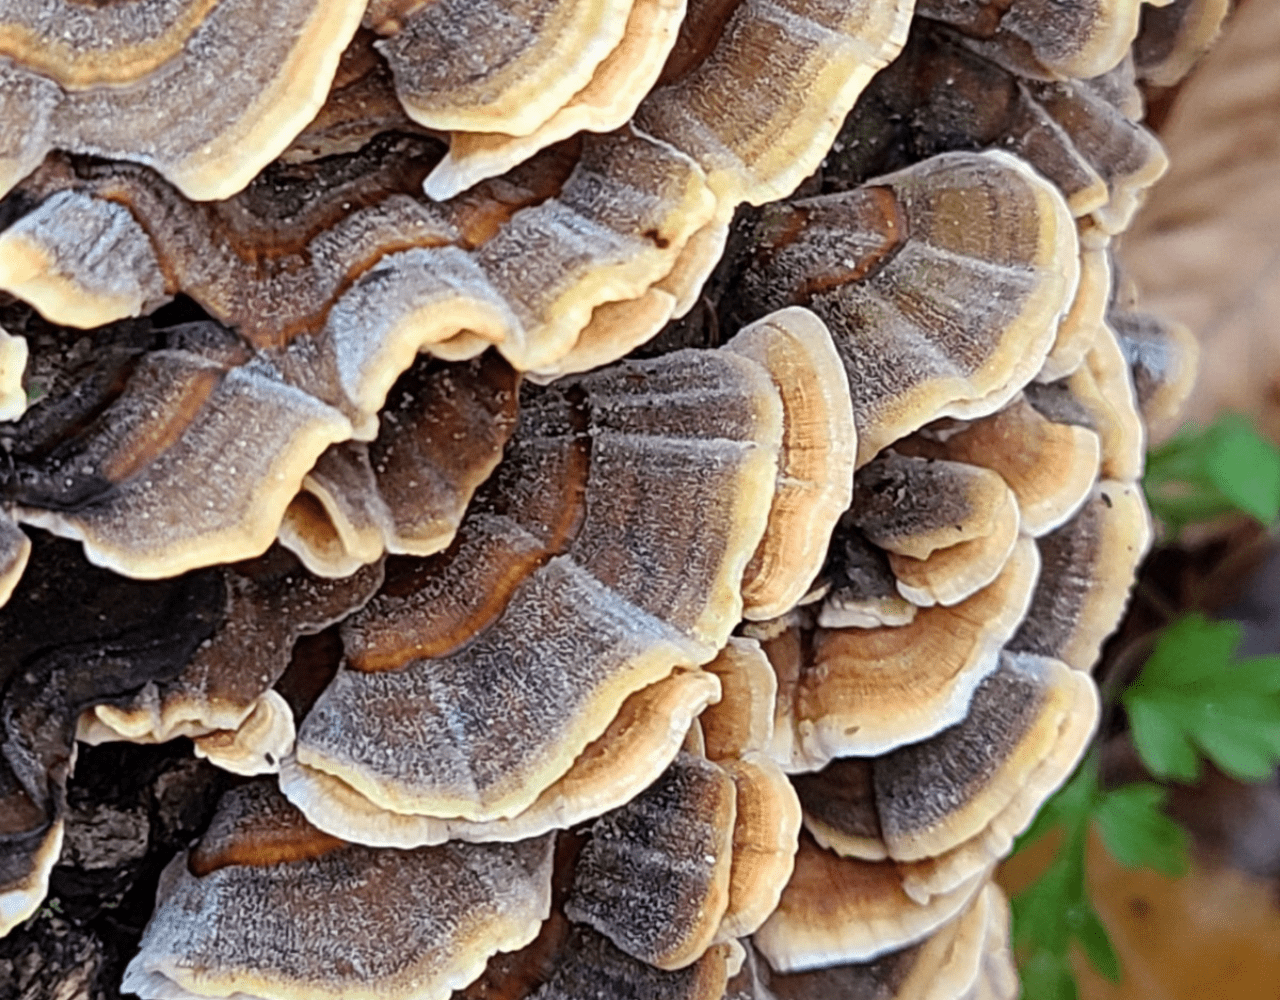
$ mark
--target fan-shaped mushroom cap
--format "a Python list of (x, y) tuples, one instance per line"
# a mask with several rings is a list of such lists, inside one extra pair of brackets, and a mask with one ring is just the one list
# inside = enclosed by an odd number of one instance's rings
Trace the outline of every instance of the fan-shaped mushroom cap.
[(260, 697), (242, 723), (235, 730), (216, 730), (193, 739), (195, 756), (209, 760), (222, 769), (246, 776), (278, 772), (281, 761), (292, 751), (296, 733), (292, 711), (283, 697), (270, 689)]
[[(1103, 477), (1134, 483), (1141, 474), (1144, 460), (1145, 434), (1132, 383), (1123, 357), (1111, 331), (1104, 325), (1100, 330), (1096, 344), (1102, 345), (1102, 350), (1091, 349), (1085, 364), (1063, 380), (1048, 384), (1032, 383), (1025, 387), (1026, 397), (1032, 406), (1053, 422), (1086, 427), (1098, 434), (1101, 452), (1100, 472)], [(1102, 374), (1108, 387), (1104, 390), (1098, 371)]]
[(216, 199), (234, 194), (286, 147), (322, 105), (341, 54), (357, 28), (365, 4), (360, 0), (318, 3), (313, 0), (272, 0), (264, 5), (241, 0), (96, 6), (19, 0), (6, 6), (0, 26), (0, 50), (8, 64), (4, 72), (8, 121), (0, 157), (0, 191), (5, 191), (37, 165), (53, 147), (146, 163), (162, 172), (191, 198)]
[(1177, 428), (1183, 407), (1191, 393), (1198, 369), (1199, 344), (1191, 330), (1182, 324), (1148, 314), (1113, 310), (1108, 320), (1128, 364), (1149, 446), (1166, 438)]
[(875, 801), (883, 836), (891, 856), (902, 861), (938, 856), (981, 832), (1019, 794), (1029, 776), (1051, 755), (1057, 763), (1057, 776), (1042, 793), (1046, 795), (1072, 772), (1091, 737), (1098, 713), (1097, 693), (1091, 679), (1056, 660), (1031, 655), (1004, 653), (999, 668), (978, 685), (963, 721), (920, 743), (900, 747), (874, 762)]
[(846, 757), (835, 759), (820, 771), (792, 776), (792, 781), (804, 813), (804, 825), (819, 845), (842, 856), (872, 861), (884, 860), (889, 857), (875, 803), (874, 772), (876, 758)]
[(973, 997), (993, 938), (1000, 938), (999, 921), (1008, 919), (1008, 910), (994, 884), (989, 882), (968, 904), (963, 911), (922, 942), (865, 963), (840, 965), (802, 972), (778, 973), (756, 967), (757, 992), (744, 994), (743, 1000), (828, 1000), (837, 996), (846, 1000), (954, 1000)]
[[(347, 668), (340, 672), (299, 727), (298, 761), (339, 777), (377, 805), (393, 811), (484, 820), (513, 816), (527, 808), (607, 726), (629, 693), (701, 658), (693, 645), (673, 629), (623, 601), (569, 559), (556, 556), (519, 585), (500, 619), (456, 654), (415, 661), (398, 670), (370, 673)], [(351, 717), (363, 719), (360, 734), (352, 733)]]
[[(582, 131), (607, 132), (623, 125), (656, 81), (675, 39), (686, 8), (686, 0), (635, 0), (630, 5), (622, 39), (595, 68), (588, 83), (529, 133), (511, 134), (487, 119), (478, 131), (455, 131), (450, 137), (449, 152), (423, 184), (426, 194), (440, 201), (449, 198), (484, 178), (496, 176), (545, 147)], [(536, 95), (539, 107), (550, 95), (544, 92)], [(475, 109), (482, 114), (491, 114), (491, 104)], [(563, 72), (563, 62), (555, 62), (551, 67)]]
[(992, 59), (1046, 79), (1076, 78), (1085, 80), (1111, 70), (1126, 54), (1138, 31), (1141, 0), (1089, 0), (1064, 11), (1048, 0), (1015, 0), (1011, 3), (984, 2), (966, 3), (959, 0), (919, 0), (917, 15), (950, 24), (974, 39), (974, 47)]
[(475, 489), (492, 473), (516, 424), (518, 375), (499, 356), (490, 352), (471, 362), (444, 364), (421, 359), (398, 380), (379, 418), (379, 435), (369, 444), (347, 442), (329, 447), (303, 481), (303, 494), (292, 502), (282, 527), (281, 539), (321, 575), (347, 575), (353, 566), (376, 560), (385, 551), (428, 556), (450, 544)]
[(84, 192), (60, 191), (0, 234), (0, 288), (34, 305), (48, 319), (85, 329), (151, 311), (168, 299), (165, 280), (147, 235), (124, 205), (96, 199)]
[[(763, 531), (781, 437), (782, 409), (768, 374), (752, 361), (731, 353), (686, 351), (581, 377), (530, 397), (508, 456), (463, 528), (453, 549), (404, 577), (348, 626), (350, 665), (339, 674), (300, 727), (298, 761), (336, 776), (385, 809), (477, 821), (513, 817), (528, 807), (608, 725), (627, 695), (681, 667), (711, 660), (740, 616), (739, 580)], [(471, 565), (495, 585), (460, 601), (447, 591), (448, 581), (476, 585), (454, 569)], [(667, 579), (652, 576), (651, 566), (679, 564), (680, 572)], [(375, 721), (353, 742), (351, 716)], [(519, 728), (510, 723), (514, 704), (522, 704)], [(391, 629), (377, 623), (384, 613), (397, 620)]]
[(271, 1000), (290, 998), (445, 998), (477, 977), (492, 953), (517, 948), (532, 940), (549, 911), (553, 844), (551, 838), (499, 845), (454, 844), (407, 851), (379, 851), (319, 836), (275, 790), (247, 785), (228, 794), (204, 864), (194, 865), (202, 850), (175, 859), (162, 875), (157, 907), (121, 988), (148, 997), (168, 997), (179, 991), (202, 996), (246, 995)]
[(774, 707), (777, 694), (777, 678), (757, 640), (730, 636), (725, 647), (703, 668), (720, 679), (721, 699), (703, 709), (699, 717), (700, 728), (704, 736), (706, 756), (715, 761), (742, 757), (750, 751), (766, 749), (772, 741)]
[(1102, 247), (1082, 247), (1080, 254), (1080, 278), (1075, 299), (1059, 325), (1054, 345), (1035, 379), (1040, 382), (1050, 382), (1068, 376), (1082, 364), (1097, 335), (1097, 329), (1104, 322), (1112, 290), (1112, 267), (1108, 250)]
[[(439, 145), (426, 137), (393, 135), (376, 138), (357, 151), (300, 165), (273, 164), (238, 195), (217, 203), (191, 203), (151, 171), (130, 164), (81, 162), (53, 156), (17, 189), (22, 217), (0, 238), (32, 245), (57, 268), (39, 280), (54, 283), (55, 296), (32, 300), (53, 320), (72, 325), (104, 321), (103, 304), (133, 303), (135, 310), (161, 293), (184, 292), (256, 347), (269, 347), (319, 329), (334, 301), (380, 256), (409, 247), (441, 247), (462, 237), (448, 210), (414, 196), (427, 164), (439, 155)], [(545, 171), (552, 190), (564, 177), (563, 169), (527, 170), (513, 181), (509, 196)], [(122, 273), (117, 257), (130, 266)]]
[(745, 617), (755, 620), (777, 617), (796, 605), (820, 569), (836, 522), (852, 501), (856, 439), (848, 383), (831, 338), (823, 323), (807, 310), (794, 308), (778, 311), (741, 330), (724, 349), (752, 359), (770, 372), (783, 406), (783, 438), (776, 489), (766, 530), (742, 582)]
[(995, 414), (957, 427), (943, 426), (938, 434), (921, 434), (897, 443), (894, 449), (908, 455), (970, 463), (996, 471), (1016, 496), (1020, 530), (1036, 537), (1062, 524), (1085, 501), (1096, 479), (1100, 460), (1099, 437), (1087, 428), (1052, 422), (1033, 408), (1023, 395)]
[(720, 692), (714, 677), (700, 671), (678, 671), (628, 696), (602, 735), (587, 745), (568, 770), (541, 792), (530, 806), (511, 818), (474, 822), (394, 812), (379, 808), (339, 778), (289, 759), (281, 767), (281, 789), (318, 827), (348, 840), (379, 847), (413, 847), (455, 839), (478, 842), (509, 842), (569, 827), (624, 805), (657, 779), (677, 754), (694, 719)]
[(805, 304), (827, 322), (848, 373), (858, 434), (858, 461), (861, 466), (894, 441), (940, 416), (977, 417), (998, 409), (1041, 367), (1059, 320), (1073, 298), (1079, 269), (1075, 230), (1061, 196), (1027, 166), (1002, 152), (945, 154), (871, 182), (856, 190), (765, 210), (761, 253), (743, 279), (749, 307), (761, 311), (792, 303)]
[(1138, 123), (1143, 114), (1141, 98), (1134, 84), (1132, 65), (1127, 59), (1103, 76), (1046, 83), (1036, 79), (1033, 67), (1005, 66), (983, 45), (922, 16), (914, 20), (912, 33), (902, 54), (873, 81), (842, 133), (851, 139), (875, 134), (877, 142), (846, 142), (836, 155), (845, 176), (863, 178), (897, 165), (900, 150), (909, 149), (916, 159), (958, 148), (1002, 148), (1026, 160), (1061, 191), (1073, 214), (1080, 218), (1095, 212), (1108, 219), (1108, 232), (1119, 231), (1136, 204), (1135, 196), (1162, 172), (1166, 159), (1154, 137)]
[(1009, 855), (1016, 837), (1026, 829), (1047, 799), (1074, 769), (1097, 724), (1097, 696), (1087, 697), (1077, 690), (1077, 705), (1063, 717), (1056, 741), (1046, 756), (1026, 774), (1023, 783), (980, 832), (938, 856), (920, 860), (904, 865), (903, 890), (914, 899), (923, 902), (938, 894), (948, 892), (975, 872)]
[(849, 520), (872, 542), (884, 550), (922, 560), (936, 551), (965, 541), (984, 538), (996, 532), (1010, 499), (1008, 488), (998, 474), (977, 465), (910, 457), (889, 449), (858, 470)]
[[(297, 165), (276, 164), (240, 195), (222, 204), (192, 205), (143, 168), (51, 159), (20, 188), (19, 222), (31, 231), (75, 231), (76, 202), (53, 198), (74, 188), (80, 200), (119, 202), (137, 221), (126, 227), (165, 278), (165, 293), (184, 292), (267, 354), (295, 385), (344, 410), (364, 435), (391, 385), (422, 348), (453, 361), (475, 355), (492, 342), (520, 369), (554, 369), (602, 304), (635, 300), (673, 272), (689, 239), (712, 222), (717, 208), (702, 171), (683, 153), (630, 130), (547, 151), (506, 176), (439, 206), (415, 192), (440, 148), (429, 139), (401, 135), (379, 136), (357, 152)], [(59, 282), (75, 290), (61, 299), (95, 302), (102, 281), (80, 252), (59, 262)], [(638, 335), (633, 331), (614, 346), (610, 361), (628, 351)]]
[(579, 856), (565, 912), (570, 919), (596, 928), (625, 952), (661, 969), (678, 969), (695, 961), (712, 942), (728, 907), (736, 799), (735, 784), (719, 766), (682, 752), (658, 781), (627, 804), (597, 820)]
[(926, 559), (917, 559), (891, 552), (887, 556), (897, 581), (897, 588), (902, 595), (917, 605), (928, 606), (937, 603), (949, 605), (956, 604), (992, 582), (1008, 560), (1018, 539), (1021, 521), (1018, 503), (1013, 492), (1006, 487), (1004, 501), (996, 509), (994, 521), (989, 534), (935, 550)]
[(145, 743), (165, 741), (180, 736), (209, 737), (197, 746), (197, 753), (238, 773), (274, 772), (293, 745), (294, 729), (292, 714), (282, 698), (269, 689), (287, 669), (296, 638), (328, 627), (367, 602), (382, 581), (382, 566), (362, 567), (356, 574), (342, 580), (319, 580), (308, 576), (289, 554), (276, 550), (259, 559), (224, 571), (225, 601), (217, 628), (175, 676), (161, 683), (149, 685), (134, 696), (98, 705), (80, 721), (78, 738), (92, 744), (119, 739)]
[(499, 0), (432, 0), (381, 28), (389, 36), (374, 44), (393, 69), (398, 97), (412, 118), (433, 129), (490, 132), (525, 135), (533, 131), (587, 85), (597, 67), (621, 42), (633, 0), (533, 0), (514, 9)]
[(123, 394), (94, 422), (93, 431), (68, 468), (37, 469), (18, 495), (17, 519), (82, 541), (92, 560), (126, 574), (148, 578), (175, 575), (193, 567), (257, 556), (271, 544), (285, 509), (307, 471), (328, 445), (351, 435), (351, 425), (340, 413), (284, 383), (269, 365), (255, 361), (235, 367), (188, 349), (171, 349), (149, 352), (131, 376)]
[(636, 298), (672, 271), (686, 242), (713, 217), (716, 204), (703, 171), (685, 154), (630, 129), (603, 137), (586, 136), (581, 159), (558, 197), (514, 215), (506, 227), (477, 251), (476, 261), (516, 314), (525, 330), (525, 345), (502, 346), (503, 354), (520, 370), (546, 368), (569, 351), (599, 305)]
[[(813, 4), (798, 0), (767, 6), (750, 0), (732, 7), (713, 50), (698, 62), (691, 49), (678, 57), (659, 87), (638, 107), (635, 118), (639, 128), (689, 153), (708, 172), (709, 182), (721, 203), (762, 203), (788, 194), (815, 168), (829, 148), (843, 118), (875, 72), (896, 55), (904, 42), (912, 11), (909, 3)], [(726, 5), (712, 7), (723, 19)]]
[(921, 907), (903, 892), (900, 866), (891, 861), (879, 862), (844, 859), (817, 846), (808, 835), (801, 835), (793, 874), (774, 913), (757, 932), (753, 940), (773, 968), (783, 972), (798, 971), (821, 966), (865, 961), (912, 944), (937, 930), (963, 910), (987, 882), (985, 872)]
[(910, 624), (893, 628), (817, 630), (810, 650), (799, 650), (800, 636), (788, 634), (763, 644), (780, 678), (772, 756), (787, 771), (814, 770), (837, 756), (881, 754), (901, 744), (918, 741), (960, 720), (979, 681), (996, 668), (1000, 649), (1016, 631), (1029, 606), (1040, 564), (1032, 540), (1020, 539), (1003, 571), (992, 584), (952, 608), (940, 605), (921, 609)]
[(750, 751), (741, 758), (724, 760), (719, 765), (735, 781), (736, 807), (728, 904), (718, 932), (719, 939), (739, 938), (754, 933), (776, 907), (781, 894), (792, 873), (801, 817), (799, 803), (786, 777), (776, 763), (759, 751)]
[(1173, 0), (1163, 5), (1143, 8), (1138, 36), (1134, 39), (1133, 54), (1136, 73), (1144, 82), (1157, 87), (1172, 87), (1187, 74), (1195, 63), (1208, 49), (1218, 34), (1231, 5), (1227, 0)]
[(842, 517), (833, 534), (822, 576), (830, 583), (830, 590), (824, 597), (817, 624), (825, 628), (875, 628), (882, 625), (896, 626), (909, 624), (915, 617), (917, 607), (900, 596), (885, 553), (868, 541), (852, 524), (851, 511)]
[[(1141, 477), (1145, 457), (1146, 435), (1129, 366), (1115, 334), (1108, 325), (1103, 324), (1083, 366), (1088, 370), (1097, 392), (1109, 405), (1111, 420), (1099, 419), (1102, 456), (1101, 474), (1105, 477), (1132, 483)], [(1081, 384), (1079, 395), (1097, 416), (1101, 411), (1084, 379), (1078, 372), (1068, 380), (1074, 391), (1078, 379)]]
[(1133, 485), (1104, 480), (1096, 486), (1089, 500), (1070, 521), (1037, 541), (1043, 566), (1039, 582), (1022, 625), (1010, 643), (1010, 648), (1058, 658), (1078, 670), (1089, 671), (1095, 665), (1102, 642), (1118, 624), (1133, 584), (1135, 571), (1151, 540), (1150, 520), (1140, 489)]

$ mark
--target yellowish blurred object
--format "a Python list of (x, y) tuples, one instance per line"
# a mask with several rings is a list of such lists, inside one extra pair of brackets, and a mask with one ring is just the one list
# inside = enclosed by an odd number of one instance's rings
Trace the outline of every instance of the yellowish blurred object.
[[(1074, 955), (1081, 1000), (1275, 1000), (1280, 989), (1280, 898), (1276, 882), (1257, 879), (1210, 860), (1193, 857), (1190, 873), (1181, 879), (1164, 876), (1150, 869), (1125, 869), (1108, 854), (1095, 833), (1090, 839), (1087, 860), (1087, 878), (1090, 897), (1109, 933), (1125, 974), (1121, 984), (1112, 984), (1095, 972), (1081, 954)], [(1026, 852), (1003, 864), (996, 879), (1010, 896), (1028, 886), (1052, 860), (1060, 839), (1048, 836)]]

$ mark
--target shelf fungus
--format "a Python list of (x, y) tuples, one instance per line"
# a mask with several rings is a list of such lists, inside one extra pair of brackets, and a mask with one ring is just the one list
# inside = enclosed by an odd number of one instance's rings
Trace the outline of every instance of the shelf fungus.
[(1059, 189), (1075, 217), (1094, 219), (1108, 234), (1125, 230), (1146, 189), (1164, 173), (1168, 161), (1156, 137), (1141, 124), (1142, 100), (1135, 84), (1133, 64), (1126, 57), (1091, 76), (1046, 82), (1024, 67), (1002, 65), (978, 42), (919, 17), (900, 57), (870, 84), (864, 98), (845, 127), (845, 136), (865, 138), (835, 154), (843, 167), (861, 177), (894, 168), (902, 163), (957, 149), (1002, 148), (1024, 159)]
[(378, 434), (371, 442), (349, 441), (327, 448), (301, 482), (302, 489), (286, 509), (280, 531), (281, 542), (295, 551), (312, 571), (324, 576), (346, 576), (385, 553), (429, 555), (449, 546), (476, 489), (494, 470), (517, 422), (519, 377), (496, 353), (488, 352), (473, 361), (448, 363), (422, 357), (395, 383), (380, 414)]
[(1098, 716), (1098, 695), (1089, 679), (1061, 662), (1032, 654), (1004, 653), (999, 668), (978, 685), (965, 720), (924, 741), (903, 746), (875, 758), (841, 758), (817, 773), (793, 777), (805, 814), (805, 824), (819, 844), (843, 857), (897, 861), (906, 894), (920, 905), (951, 890), (1009, 853), (1014, 837), (1026, 827), (1043, 801), (1073, 772), (1094, 732)]
[(843, 963), (805, 971), (780, 972), (773, 970), (755, 948), (749, 952), (742, 971), (729, 982), (725, 1000), (825, 1000), (832, 997), (865, 997), (871, 1000), (1013, 1000), (1018, 994), (1018, 980), (1008, 948), (1009, 908), (998, 886), (989, 882), (960, 913), (920, 942), (864, 962)]
[(765, 209), (757, 234), (760, 248), (742, 280), (745, 291), (743, 308), (755, 314), (790, 304), (806, 305), (827, 323), (848, 374), (858, 435), (858, 465), (863, 465), (895, 440), (942, 416), (973, 418), (998, 410), (1041, 368), (1059, 322), (1075, 295), (1079, 271), (1076, 231), (1059, 193), (1022, 163), (1002, 152), (944, 154), (847, 192), (776, 205)]
[(0, 26), (0, 447), (0, 935), (36, 912), (62, 845), (76, 742), (193, 740), (196, 753), (233, 772), (211, 824), (161, 875), (157, 908), (122, 986), (148, 1000), (578, 1000), (605, 995), (623, 1000), (1006, 1000), (1016, 995), (1005, 903), (990, 872), (1083, 753), (1099, 715), (1091, 669), (1121, 614), (1151, 531), (1139, 484), (1147, 438), (1170, 432), (1194, 374), (1188, 333), (1142, 314), (1109, 248), (1165, 165), (1136, 82), (1165, 80), (1202, 47), (1222, 5), (1186, 0), (1143, 13), (1139, 0), (955, 0), (267, 0), (142, 0), (132, 3), (12, 0)]
[(144, 163), (160, 171), (192, 199), (219, 199), (236, 193), (287, 146), (321, 107), (343, 50), (358, 28), (364, 0), (268, 0), (198, 0), (89, 5), (62, 0), (20, 0), (7, 4), (0, 20), (0, 65), (7, 125), (0, 153), (0, 192), (7, 191), (55, 148)]
[(1001, 650), (1017, 631), (1031, 603), (1040, 563), (1035, 544), (1024, 537), (995, 581), (955, 606), (937, 605), (919, 609), (908, 624), (810, 630), (797, 624), (762, 644), (777, 674), (778, 692), (772, 755), (788, 771), (816, 770), (837, 756), (876, 754), (924, 738), (961, 720), (980, 681), (997, 668)]
[[(915, 9), (918, 17), (950, 25), (973, 40), (974, 47), (997, 60), (1051, 81), (1064, 78), (1089, 79), (1109, 70), (1126, 57), (1139, 29), (1139, 21), (1143, 8), (1142, 0), (1086, 0), (1064, 11), (1050, 0), (1015, 0), (1005, 3), (982, 0), (973, 4), (949, 0), (920, 0)], [(1156, 7), (1169, 0), (1157, 0)]]
[(512, 844), (450, 844), (407, 851), (383, 851), (345, 843), (316, 831), (270, 784), (243, 785), (225, 795), (209, 829), (189, 854), (177, 856), (162, 875), (157, 908), (121, 987), (147, 998), (245, 996), (260, 1000), (308, 998), (444, 1000), (479, 976), (491, 954), (521, 948), (535, 937), (550, 908), (554, 841), (549, 837)]
[(7, 433), (11, 460), (0, 487), (15, 519), (83, 542), (92, 561), (132, 576), (157, 579), (198, 567), (260, 555), (274, 539), (284, 510), (310, 467), (329, 445), (350, 436), (352, 426), (343, 414), (285, 383), (280, 372), (259, 358), (248, 358), (229, 330), (207, 321), (154, 332), (145, 320), (103, 331), (102, 353), (74, 360), (55, 378), (81, 381), (73, 395), (48, 394), (34, 402)]
[(300, 635), (313, 634), (342, 619), (369, 600), (382, 580), (382, 565), (366, 566), (345, 579), (334, 581), (312, 578), (289, 553), (275, 548), (261, 558), (224, 569), (225, 602), (219, 624), (174, 679), (147, 684), (135, 697), (98, 705), (81, 717), (76, 738), (91, 745), (110, 741), (161, 742), (180, 736), (193, 737), (196, 755), (209, 758), (220, 767), (241, 774), (274, 773), (293, 748), (295, 729), (291, 709), (273, 687), (288, 667), (295, 642)]
[[(686, 351), (560, 381), (550, 388), (525, 387), (516, 430), (495, 475), (480, 488), (452, 546), (437, 557), (395, 564), (382, 591), (342, 626), (347, 661), (300, 726), (296, 760), (286, 765), (283, 787), (316, 824), (340, 836), (379, 836), (384, 843), (435, 842), (451, 837), (515, 837), (580, 821), (637, 793), (676, 753), (671, 736), (720, 693), (716, 678), (695, 670), (713, 659), (742, 614), (744, 575), (768, 530), (791, 522), (792, 478), (778, 473), (803, 463), (787, 452), (806, 448), (802, 436), (787, 436), (790, 385), (826, 385), (813, 352), (825, 333), (812, 317), (790, 315), (750, 328), (720, 351)], [(602, 760), (635, 752), (637, 774), (609, 789)], [(814, 570), (811, 561), (773, 576), (787, 594), (801, 591)], [(837, 483), (848, 476), (848, 454), (829, 462)], [(810, 481), (821, 479), (824, 452), (808, 456)], [(351, 717), (377, 721), (352, 742)], [(793, 336), (786, 323), (804, 319), (807, 340)], [(516, 704), (525, 723), (518, 731), (508, 721)], [(829, 509), (808, 519), (834, 521), (837, 509)], [(679, 564), (680, 572), (659, 576), (656, 567)]]
[(1042, 566), (1041, 575), (1025, 619), (1009, 647), (1058, 658), (1078, 670), (1090, 670), (1096, 662), (1103, 640), (1115, 629), (1121, 617), (1140, 562), (1152, 540), (1150, 518), (1138, 485), (1105, 480), (1099, 482), (1080, 511), (1068, 523), (1037, 540)]

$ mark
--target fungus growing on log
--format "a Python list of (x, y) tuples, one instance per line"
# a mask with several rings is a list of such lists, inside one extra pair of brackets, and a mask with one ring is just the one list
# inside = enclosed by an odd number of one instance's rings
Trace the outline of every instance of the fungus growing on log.
[[(235, 787), (195, 846), (165, 873), (156, 914), (124, 985), (148, 998), (388, 996), (523, 1000), (814, 1000), (845, 989), (881, 998), (1014, 995), (1005, 906), (988, 872), (1078, 757), (1098, 712), (1089, 669), (1122, 608), (1150, 532), (1139, 489), (1145, 421), (1169, 425), (1195, 365), (1183, 335), (1146, 320), (1111, 268), (1109, 245), (1165, 162), (1142, 117), (1129, 48), (1140, 22), (1135, 0), (1084, 3), (1065, 32), (1037, 0), (992, 4), (877, 2), (679, 0), (386, 1), (242, 16), (242, 0), (55, 7), (79, 42), (24, 0), (0, 21), (0, 104), (24, 123), (0, 149), (0, 414), (0, 500), (0, 697), (6, 726), (0, 768), (0, 931), (38, 907), (63, 834), (74, 740), (195, 738), (198, 753), (239, 773), (280, 773)], [(238, 38), (258, 71), (204, 74), (219, 92), (148, 107), (184, 64)], [(1151, 17), (1137, 72), (1159, 75), (1197, 46), (1199, 14)], [(343, 916), (299, 929), (275, 902), (306, 900)], [(41, 644), (55, 614), (70, 622), (66, 646)], [(129, 21), (122, 62), (101, 39)]]

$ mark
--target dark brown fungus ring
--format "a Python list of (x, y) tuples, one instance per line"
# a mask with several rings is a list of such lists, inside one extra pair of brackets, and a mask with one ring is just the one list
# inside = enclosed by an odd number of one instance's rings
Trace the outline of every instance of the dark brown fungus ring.
[(302, 482), (303, 492), (292, 501), (281, 528), (281, 540), (320, 575), (342, 576), (386, 553), (430, 555), (451, 543), (473, 493), (496, 468), (517, 421), (519, 376), (494, 352), (487, 352), (476, 360), (449, 364), (421, 357), (396, 383), (379, 417), (378, 435), (372, 442), (345, 442), (328, 448)]
[(59, 424), (65, 400), (51, 394), (37, 401), (14, 426), (14, 462), (6, 489), (16, 519), (83, 542), (92, 561), (129, 575), (146, 578), (169, 577), (192, 568), (256, 556), (270, 546), (285, 510), (308, 470), (328, 445), (351, 436), (351, 424), (342, 414), (285, 383), (277, 370), (259, 358), (247, 362), (228, 330), (206, 323), (174, 328), (165, 347), (142, 354), (122, 372), (125, 386), (73, 434), (48, 442), (52, 424)]
[(1009, 644), (1010, 648), (1058, 658), (1078, 670), (1089, 671), (1095, 665), (1103, 639), (1114, 630), (1122, 614), (1135, 578), (1134, 574), (1151, 541), (1150, 519), (1139, 486), (1105, 480), (1099, 482), (1079, 512), (1061, 527), (1037, 540), (1042, 562), (1041, 576), (1025, 619)]
[(399, 852), (347, 844), (316, 831), (270, 784), (243, 785), (225, 795), (208, 833), (189, 855), (176, 857), (161, 877), (157, 907), (121, 988), (146, 998), (245, 995), (264, 1000), (384, 1000), (388, 998), (443, 1000), (478, 977), (494, 952), (515, 950), (534, 940), (551, 907), (552, 837), (509, 845), (453, 844)]
[(771, 207), (764, 212), (759, 235), (761, 248), (743, 280), (745, 308), (757, 314), (789, 304), (804, 304), (827, 323), (849, 377), (858, 437), (858, 464), (862, 466), (895, 440), (942, 416), (973, 418), (999, 410), (1040, 369), (1078, 284), (1078, 249), (1074, 225), (1059, 193), (1020, 161), (1000, 152), (943, 154), (850, 191)]
[(0, 73), (7, 117), (0, 148), (0, 192), (6, 192), (54, 148), (146, 163), (158, 169), (192, 199), (221, 199), (237, 192), (288, 144), (321, 107), (343, 51), (359, 25), (365, 0), (269, 0), (230, 0), (87, 5), (66, 1), (17, 0), (6, 5), (0, 21), (0, 54), (6, 59)]
[(676, 39), (687, 8), (684, 0), (636, 0), (630, 6), (622, 39), (596, 66), (590, 80), (533, 130), (521, 135), (485, 121), (483, 129), (451, 132), (449, 152), (424, 182), (424, 191), (435, 200), (447, 200), (482, 179), (499, 175), (546, 147), (582, 131), (607, 132), (625, 125), (640, 101), (652, 88)]
[(382, 565), (366, 566), (343, 580), (316, 579), (301, 568), (290, 554), (275, 548), (261, 558), (224, 569), (226, 598), (219, 625), (174, 679), (148, 685), (134, 697), (96, 706), (81, 717), (76, 738), (91, 744), (117, 740), (151, 743), (188, 735), (196, 741), (196, 754), (239, 774), (275, 773), (284, 757), (293, 752), (294, 718), (283, 698), (271, 688), (286, 670), (297, 637), (314, 633), (338, 621), (368, 601), (382, 581)]
[(993, 60), (1030, 75), (1052, 80), (1067, 78), (1087, 79), (1105, 73), (1125, 58), (1138, 31), (1142, 0), (1085, 0), (1064, 11), (1050, 0), (1014, 0), (1008, 3), (991, 0), (969, 3), (952, 0), (919, 0), (916, 15), (953, 26), (972, 39), (974, 47)]
[[(828, 1000), (833, 997), (865, 997), (869, 1000), (972, 1000), (989, 996), (1012, 1000), (1017, 991), (1007, 939), (1008, 906), (996, 884), (990, 882), (960, 913), (925, 940), (867, 962), (836, 965), (802, 972), (780, 973), (769, 968), (752, 949), (742, 971), (729, 984), (725, 1000)], [(984, 994), (979, 984), (994, 971), (1006, 987), (1012, 974), (1015, 990)], [(1003, 965), (989, 971), (988, 965)]]
[(779, 678), (772, 757), (788, 772), (817, 770), (837, 756), (880, 754), (902, 744), (916, 742), (963, 719), (977, 684), (997, 667), (1000, 650), (1016, 632), (1030, 605), (1040, 565), (1033, 541), (1022, 538), (996, 581), (956, 605), (921, 608), (909, 624), (874, 628), (819, 629), (807, 635), (796, 627), (763, 644)]
[(919, 941), (948, 923), (976, 897), (988, 879), (987, 870), (975, 875), (948, 892), (936, 895), (922, 906), (904, 892), (902, 866), (892, 861), (876, 862), (843, 858), (818, 846), (808, 834), (801, 835), (793, 874), (776, 909), (754, 937), (754, 943), (775, 970), (787, 972), (869, 960)]
[[(527, 809), (609, 725), (628, 696), (673, 672), (711, 660), (740, 617), (742, 572), (764, 532), (782, 438), (782, 407), (768, 371), (737, 353), (687, 351), (559, 382), (552, 390), (529, 390), (507, 458), (479, 494), (452, 549), (417, 567), (405, 566), (407, 592), (393, 585), (346, 625), (348, 662), (305, 719), (299, 734), (298, 763), (341, 779), (372, 802), (391, 811), (478, 821), (512, 818)], [(528, 724), (518, 732), (494, 722), (518, 703)], [(354, 743), (350, 740), (352, 712), (375, 724)], [(671, 578), (653, 576), (650, 566), (681, 564)]]
[(659, 780), (626, 805), (598, 819), (591, 828), (591, 836), (579, 856), (565, 910), (569, 919), (594, 927), (625, 952), (661, 969), (677, 969), (696, 961), (713, 941), (728, 907), (736, 801), (734, 781), (719, 767), (694, 755), (682, 752)]

